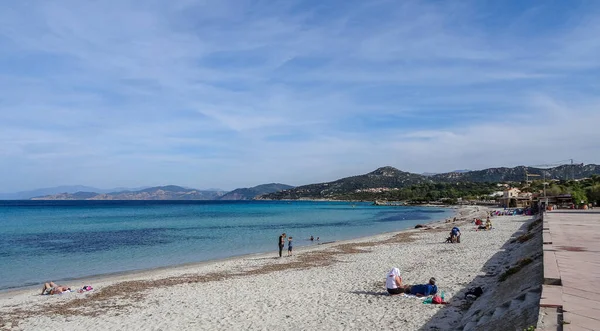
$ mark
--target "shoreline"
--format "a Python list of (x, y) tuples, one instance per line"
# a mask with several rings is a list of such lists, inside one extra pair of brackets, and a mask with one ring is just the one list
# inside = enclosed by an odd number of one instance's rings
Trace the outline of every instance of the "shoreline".
[[(238, 259), (243, 259), (255, 257), (265, 257), (275, 253), (268, 251), (236, 255), (223, 258), (212, 259), (178, 264), (124, 271), (113, 272), (70, 278), (63, 278), (52, 280), (56, 283), (83, 282), (87, 284), (96, 281), (101, 282), (130, 277), (156, 272), (200, 267), (215, 263), (219, 263), (226, 262)], [(339, 240), (329, 241), (316, 243), (312, 245), (298, 246), (294, 247), (294, 252), (298, 254), (314, 248), (320, 249), (324, 249), (334, 244), (347, 243), (359, 240), (368, 240), (383, 235), (391, 235), (414, 229), (414, 227), (410, 227), (404, 229), (379, 233), (371, 235)], [(0, 299), (12, 293), (16, 293), (27, 292), (41, 287), (43, 283), (31, 285), (0, 289)], [(486, 208), (482, 206), (472, 206), (450, 205), (446, 206), (426, 205), (422, 205), (419, 207), (428, 207), (454, 209), (453, 215), (448, 216), (451, 218), (459, 216), (461, 210), (470, 207), (475, 207)], [(427, 228), (438, 224), (442, 224), (446, 220), (435, 219), (421, 224)]]
[[(309, 246), (295, 252), (294, 257), (276, 258), (276, 252), (259, 253), (192, 264), (96, 278), (85, 278), (86, 282), (65, 284), (75, 289), (83, 285), (92, 285), (95, 291), (48, 296), (39, 295), (39, 289), (22, 289), (0, 294), (0, 328), (37, 329), (58, 330), (155, 328), (164, 329), (230, 329), (237, 326), (246, 329), (270, 329), (294, 315), (303, 320), (297, 322), (304, 328), (322, 329), (342, 325), (347, 317), (340, 305), (356, 305), (354, 316), (373, 315), (371, 310), (364, 311), (374, 299), (387, 307), (389, 299), (408, 304), (410, 299), (392, 298), (381, 292), (382, 281), (391, 266), (398, 265), (406, 274), (407, 282), (415, 283), (432, 275), (446, 275), (446, 280), (441, 279), (440, 286), (456, 286), (481, 267), (480, 261), (466, 259), (470, 266), (450, 273), (440, 270), (447, 258), (440, 252), (467, 249), (466, 245), (441, 245), (450, 226), (469, 224), (473, 217), (481, 217), (489, 209), (477, 206), (456, 209), (457, 222), (446, 223), (445, 218), (427, 222), (428, 228), (413, 228), (319, 245)], [(497, 243), (504, 243), (506, 239), (493, 231), (472, 236), (493, 254), (500, 247), (490, 247), (490, 242), (483, 237), (491, 235)], [(316, 319), (326, 319), (325, 324), (311, 325), (315, 315), (323, 314), (323, 308), (329, 313)], [(430, 245), (434, 242), (441, 243), (435, 255)], [(285, 313), (291, 304), (296, 314)], [(360, 323), (361, 329), (376, 327)], [(419, 300), (415, 309), (424, 307)], [(267, 320), (255, 320), (265, 315)], [(504, 233), (512, 235), (513, 230)]]
[[(456, 209), (457, 222), (446, 223), (445, 218), (427, 222), (428, 228), (413, 228), (365, 237), (306, 247), (289, 258), (278, 258), (274, 252), (254, 254), (187, 265), (99, 278), (92, 283), (81, 283), (94, 286), (94, 291), (50, 296), (39, 295), (39, 289), (13, 291), (0, 295), (0, 328), (27, 330), (44, 329), (48, 330), (159, 329), (230, 329), (237, 326), (246, 329), (272, 329), (284, 321), (305, 329), (354, 329), (389, 328), (391, 324), (381, 324), (380, 308), (373, 310), (372, 305), (387, 307), (391, 299), (407, 308), (400, 311), (406, 318), (396, 318), (388, 323), (423, 323), (442, 307), (431, 305), (424, 310), (422, 301), (390, 296), (382, 289), (382, 281), (391, 266), (400, 266), (407, 283), (417, 283), (434, 275), (438, 278), (448, 298), (480, 271), (481, 267), (513, 233), (517, 223), (508, 222), (509, 229), (467, 235), (475, 241), (470, 244), (448, 245), (442, 243), (450, 226), (469, 224), (473, 217), (482, 217), (488, 209), (477, 206)], [(451, 253), (466, 250), (468, 254), (472, 253), (472, 244), (478, 245), (488, 253), (459, 261), (466, 264), (453, 271), (444, 270)], [(419, 321), (410, 321), (413, 314), (424, 314)], [(418, 329), (417, 324), (402, 329)], [(79, 284), (72, 283), (66, 284), (77, 289)]]

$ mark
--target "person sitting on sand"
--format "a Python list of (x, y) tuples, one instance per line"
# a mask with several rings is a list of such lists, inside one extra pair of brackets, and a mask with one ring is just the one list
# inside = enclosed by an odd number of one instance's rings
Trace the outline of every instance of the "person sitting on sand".
[(437, 293), (436, 279), (433, 277), (429, 280), (429, 284), (421, 284), (409, 286), (405, 287), (405, 293), (410, 294), (412, 294), (418, 297), (433, 295)]
[(455, 226), (456, 227), (453, 227), (450, 233), (450, 238), (452, 243), (460, 243), (460, 237), (461, 233), (459, 228)]
[(393, 268), (388, 274), (386, 278), (386, 286), (388, 293), (392, 295), (404, 293), (404, 288), (402, 284), (402, 280), (400, 276), (400, 270), (397, 268)]
[(49, 295), (60, 294), (67, 291), (71, 291), (72, 290), (68, 287), (60, 285), (58, 285), (51, 281), (52, 282), (46, 283), (45, 283), (41, 294), (44, 295)]
[(486, 221), (485, 228), (486, 226), (486, 230), (490, 230), (492, 227), (492, 223), (489, 217), (488, 217)]

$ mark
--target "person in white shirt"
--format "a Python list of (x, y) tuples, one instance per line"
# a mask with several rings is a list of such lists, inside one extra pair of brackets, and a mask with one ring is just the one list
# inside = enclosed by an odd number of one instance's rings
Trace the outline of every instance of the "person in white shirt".
[(392, 295), (404, 293), (404, 288), (402, 284), (402, 279), (400, 275), (400, 270), (397, 268), (393, 268), (388, 274), (386, 280), (386, 286), (388, 293)]

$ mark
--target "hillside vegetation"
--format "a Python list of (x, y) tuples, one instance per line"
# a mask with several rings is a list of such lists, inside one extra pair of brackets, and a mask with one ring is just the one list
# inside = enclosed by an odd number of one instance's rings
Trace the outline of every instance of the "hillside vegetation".
[(520, 166), (512, 168), (492, 168), (478, 171), (456, 172), (432, 175), (428, 176), (405, 172), (392, 167), (383, 167), (366, 174), (344, 178), (331, 182), (306, 185), (261, 196), (260, 199), (321, 199), (344, 200), (392, 200), (399, 201), (404, 200), (433, 201), (443, 199), (467, 198), (472, 199), (485, 197), (498, 190), (497, 183), (513, 183), (513, 186), (522, 187), (527, 178), (526, 174), (535, 174), (544, 175), (549, 183), (555, 180), (562, 181), (558, 190), (562, 192), (583, 192), (587, 197), (588, 192), (596, 192), (594, 188), (590, 188), (583, 183), (567, 179), (572, 178), (584, 178), (600, 174), (600, 165), (591, 165), (574, 164), (548, 169), (544, 169)]
[(232, 191), (226, 194), (219, 198), (219, 200), (249, 200), (253, 199), (258, 196), (265, 194), (271, 193), (293, 188), (293, 186), (283, 184), (275, 183), (271, 183), (269, 184), (264, 184), (249, 188), (239, 188)]

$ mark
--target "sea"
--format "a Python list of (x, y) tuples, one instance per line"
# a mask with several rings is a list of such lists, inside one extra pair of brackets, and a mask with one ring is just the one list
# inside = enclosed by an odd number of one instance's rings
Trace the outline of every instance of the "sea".
[[(49, 281), (66, 281), (79, 278), (150, 269), (225, 258), (255, 253), (272, 252), (277, 255), (278, 236), (284, 232), (293, 237), (294, 247), (317, 245), (321, 243), (350, 239), (411, 228), (418, 224), (449, 218), (454, 211), (447, 208), (401, 206), (377, 206), (364, 202), (264, 201), (0, 201), (0, 291), (21, 288)], [(310, 235), (320, 240), (310, 241)]]

